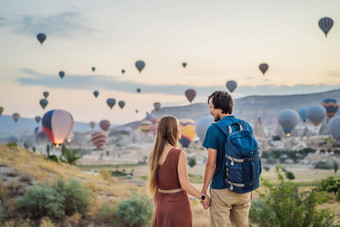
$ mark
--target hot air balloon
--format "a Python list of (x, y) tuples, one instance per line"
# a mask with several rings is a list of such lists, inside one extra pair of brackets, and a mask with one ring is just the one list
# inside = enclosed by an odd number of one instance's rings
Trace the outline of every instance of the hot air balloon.
[(123, 69), (121, 70), (122, 74), (125, 74), (125, 70)]
[(187, 63), (185, 62), (182, 63), (183, 68), (185, 68), (187, 65)]
[(188, 119), (183, 119), (178, 122), (180, 122), (180, 126), (182, 131), (181, 138), (179, 141), (184, 148), (187, 148), (191, 143), (197, 136), (196, 131), (196, 125), (194, 120)]
[(299, 119), (298, 113), (294, 110), (290, 109), (286, 109), (286, 110), (281, 111), (278, 116), (278, 121), (283, 130), (287, 136), (290, 136), (291, 133), (297, 124), (298, 122), (298, 117)]
[(226, 86), (231, 93), (235, 90), (237, 86), (237, 82), (233, 80), (231, 80), (227, 82), (226, 85)]
[(66, 138), (66, 139), (69, 144), (72, 140), (74, 135), (72, 131), (71, 131)]
[(41, 117), (40, 116), (36, 116), (35, 119), (36, 122), (39, 123), (41, 119)]
[(146, 118), (144, 119), (152, 122), (152, 124), (154, 124), (158, 123), (158, 119), (155, 114), (146, 113)]
[(328, 125), (328, 129), (329, 131), (337, 142), (340, 143), (340, 116), (337, 116), (333, 118), (329, 121)]
[(43, 95), (46, 99), (49, 95), (49, 92), (45, 91), (44, 90)]
[(95, 97), (96, 99), (98, 97), (99, 93), (96, 89), (93, 93), (93, 94)]
[(306, 122), (307, 118), (307, 112), (308, 108), (300, 108), (298, 112), (299, 114), (299, 115), (303, 121), (304, 122)]
[(20, 118), (20, 114), (16, 113), (12, 114), (12, 117), (15, 123), (17, 123)]
[(125, 101), (119, 101), (118, 104), (121, 109), (123, 109), (123, 108), (125, 105)]
[(34, 131), (36, 137), (38, 134), (39, 128), (40, 128), (42, 127), (38, 126), (36, 127), (35, 127)]
[(89, 124), (92, 129), (95, 127), (96, 123), (93, 121), (92, 120)]
[(56, 144), (57, 149), (61, 143), (62, 144), (66, 138), (72, 130), (74, 123), (72, 115), (68, 112), (63, 110), (53, 110), (49, 111), (43, 116), (42, 123), (43, 130), (50, 139), (52, 143)]
[(102, 131), (94, 131), (91, 136), (92, 142), (96, 147), (98, 149), (102, 149), (106, 142), (108, 137), (108, 134), (106, 132)]
[(4, 110), (4, 107), (0, 106), (0, 116), (1, 116)]
[(94, 72), (96, 69), (97, 68), (93, 67), (90, 69)]
[(161, 107), (161, 103), (159, 102), (155, 102), (154, 105), (155, 110), (158, 111)]
[(46, 39), (46, 35), (43, 33), (39, 33), (38, 35), (37, 33), (37, 38), (38, 40), (41, 44), (41, 46)]
[(103, 121), (100, 121), (99, 125), (102, 130), (104, 131), (108, 131), (110, 127), (110, 121), (106, 120), (101, 120)]
[(107, 101), (107, 105), (112, 109), (116, 102), (117, 101), (113, 98), (108, 98)]
[(315, 105), (308, 108), (307, 113), (307, 118), (312, 122), (314, 126), (318, 126), (322, 121), (325, 118), (326, 114), (326, 110), (323, 106), (319, 105)]
[(147, 134), (152, 130), (152, 126), (153, 126), (151, 121), (145, 120), (143, 121), (142, 121), (139, 128), (140, 128), (140, 131), (146, 135)]
[(322, 106), (326, 109), (326, 113), (329, 120), (330, 119), (335, 116), (335, 115), (339, 108), (339, 104), (336, 99), (331, 98), (327, 98), (322, 101)]
[(141, 72), (144, 68), (145, 66), (145, 62), (140, 60), (138, 61), (136, 61), (135, 65), (139, 72), (140, 74)]
[(41, 99), (39, 102), (42, 108), (45, 109), (45, 108), (48, 104), (48, 100), (46, 99)]
[(60, 71), (59, 74), (59, 75), (62, 80), (65, 74), (65, 72), (64, 71)]
[(320, 19), (318, 24), (320, 28), (325, 34), (326, 38), (328, 33), (329, 32), (333, 25), (333, 21), (332, 19), (328, 17), (325, 17)]
[(263, 74), (264, 75), (268, 69), (269, 68), (268, 64), (264, 63), (263, 63), (259, 65), (259, 68), (260, 70)]
[(137, 109), (135, 111), (138, 115), (139, 110)]
[(185, 92), (185, 96), (186, 96), (190, 103), (192, 103), (192, 102), (196, 95), (196, 91), (192, 89), (187, 89)]
[(139, 88), (137, 88), (137, 92), (140, 93), (141, 91), (141, 89)]
[(208, 130), (209, 126), (213, 123), (214, 123), (214, 118), (210, 115), (204, 117), (199, 120), (196, 126), (196, 132), (201, 141), (203, 142), (205, 138), (207, 130)]

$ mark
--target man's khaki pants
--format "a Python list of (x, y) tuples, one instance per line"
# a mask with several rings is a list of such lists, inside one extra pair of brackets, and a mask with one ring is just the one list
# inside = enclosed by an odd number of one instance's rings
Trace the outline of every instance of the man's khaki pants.
[(240, 227), (249, 226), (248, 219), (251, 200), (251, 192), (242, 194), (240, 194), (233, 192), (228, 189), (211, 189), (210, 194), (211, 192), (211, 204), (210, 208), (211, 220), (211, 226), (216, 227), (226, 227), (231, 224), (234, 227)]

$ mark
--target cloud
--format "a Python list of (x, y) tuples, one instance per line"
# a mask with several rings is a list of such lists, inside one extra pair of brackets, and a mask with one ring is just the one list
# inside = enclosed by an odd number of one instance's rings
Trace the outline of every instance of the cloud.
[[(42, 74), (31, 69), (26, 68), (21, 71), (27, 76), (18, 78), (18, 81), (23, 85), (39, 85), (52, 88), (75, 89), (81, 90), (96, 89), (114, 90), (134, 93), (137, 88), (141, 88), (142, 93), (159, 93), (175, 95), (183, 95), (186, 89), (191, 88), (198, 91), (198, 97), (206, 97), (214, 91), (219, 90), (224, 90), (226, 89), (224, 85), (218, 86), (190, 86), (182, 84), (162, 85), (163, 84), (153, 85), (138, 83), (131, 81), (121, 81), (119, 77), (102, 75), (78, 75), (66, 74), (62, 80), (57, 74), (53, 75)], [(300, 94), (322, 92), (336, 89), (340, 89), (340, 86), (320, 85), (303, 85), (287, 86), (265, 85), (252, 87), (250, 86), (241, 86), (237, 87), (234, 93), (237, 97), (242, 97), (250, 95), (279, 95)]]
[(7, 19), (3, 17), (0, 17), (0, 26), (6, 26), (7, 24)]
[(15, 31), (16, 33), (32, 35), (40, 32), (46, 33), (48, 37), (48, 35), (58, 36), (61, 37), (66, 36), (70, 36), (76, 33), (86, 33), (94, 30), (86, 25), (86, 21), (80, 13), (72, 11), (66, 12), (44, 17), (40, 16), (36, 16), (28, 15), (22, 16), (17, 22), (11, 21), (16, 26)]

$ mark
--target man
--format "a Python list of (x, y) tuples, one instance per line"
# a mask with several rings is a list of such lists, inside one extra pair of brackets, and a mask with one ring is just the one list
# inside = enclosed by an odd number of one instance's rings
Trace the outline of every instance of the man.
[[(208, 157), (205, 170), (204, 180), (204, 184), (201, 192), (205, 194), (211, 181), (210, 189), (211, 205), (210, 203), (211, 226), (222, 227), (232, 224), (233, 227), (249, 226), (248, 219), (251, 199), (252, 195), (251, 192), (240, 194), (229, 190), (225, 181), (225, 145), (227, 138), (217, 127), (216, 125), (212, 124), (208, 129), (203, 144), (208, 150)], [(232, 115), (233, 109), (233, 100), (229, 93), (224, 91), (216, 91), (208, 97), (208, 104), (210, 108), (210, 113), (214, 118), (214, 122), (222, 121), (227, 125), (234, 123), (238, 123), (238, 119)], [(231, 130), (239, 130), (238, 125), (233, 125)], [(252, 131), (248, 123), (246, 123), (247, 130)], [(206, 209), (207, 204), (201, 203)]]

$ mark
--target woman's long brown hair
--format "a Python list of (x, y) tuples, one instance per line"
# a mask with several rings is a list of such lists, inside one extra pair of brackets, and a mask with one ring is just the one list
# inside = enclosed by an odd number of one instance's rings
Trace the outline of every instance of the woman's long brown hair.
[(158, 173), (160, 157), (162, 156), (164, 148), (167, 143), (177, 148), (178, 133), (178, 129), (177, 120), (174, 116), (166, 116), (161, 118), (158, 124), (155, 143), (152, 151), (149, 158), (149, 167), (150, 171), (149, 184), (149, 191), (152, 196), (155, 200), (158, 189), (157, 181), (158, 179)]

